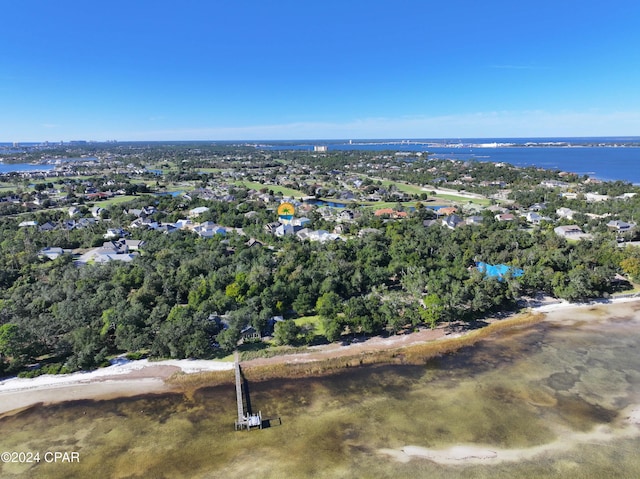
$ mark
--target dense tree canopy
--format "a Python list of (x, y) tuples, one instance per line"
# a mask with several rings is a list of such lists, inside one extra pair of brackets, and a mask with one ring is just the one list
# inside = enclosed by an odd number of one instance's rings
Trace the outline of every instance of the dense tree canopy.
[[(402, 163), (389, 152), (331, 152), (324, 155), (306, 155), (299, 152), (259, 152), (249, 147), (177, 145), (172, 151), (160, 145), (130, 145), (113, 147), (132, 166), (142, 167), (152, 162), (168, 170), (161, 179), (145, 171), (138, 182), (119, 172), (92, 187), (99, 191), (120, 189), (134, 199), (104, 208), (103, 219), (79, 228), (61, 228), (69, 217), (64, 208), (31, 211), (28, 203), (54, 186), (48, 180), (29, 191), (16, 174), (6, 179), (15, 183), (21, 201), (0, 203), (0, 373), (19, 370), (37, 361), (62, 370), (97, 367), (113, 354), (142, 351), (156, 357), (208, 357), (235, 348), (245, 327), (252, 326), (283, 344), (302, 343), (312, 336), (290, 319), (317, 314), (326, 340), (335, 341), (346, 335), (392, 334), (422, 324), (432, 327), (444, 321), (469, 321), (513, 306), (520, 297), (541, 292), (569, 300), (581, 300), (613, 293), (615, 273), (623, 273), (637, 280), (640, 276), (640, 258), (637, 248), (620, 248), (600, 215), (609, 214), (632, 218), (640, 213), (637, 199), (587, 203), (583, 194), (597, 187), (589, 184), (576, 197), (562, 197), (559, 190), (539, 187), (540, 181), (560, 178), (558, 172), (500, 166), (489, 163), (436, 160), (423, 156)], [(273, 237), (262, 228), (275, 218), (274, 205), (281, 197), (278, 180), (305, 194), (338, 198), (342, 184), (337, 177), (348, 169), (362, 184), (362, 192), (379, 193), (400, 212), (407, 197), (417, 201), (414, 213), (399, 221), (374, 216), (372, 208), (362, 207), (354, 220), (339, 225), (347, 232), (345, 241), (318, 243)], [(593, 239), (570, 242), (556, 235), (550, 223), (525, 229), (520, 221), (498, 222), (490, 211), (482, 213), (484, 224), (450, 229), (441, 225), (425, 226), (422, 220), (433, 219), (437, 213), (427, 208), (428, 187), (403, 193), (403, 181), (436, 186), (445, 181), (449, 187), (489, 194), (510, 183), (509, 200), (525, 208), (540, 202), (540, 214), (554, 216), (558, 207), (571, 207), (579, 211), (577, 220), (591, 228)], [(134, 261), (78, 266), (68, 253), (52, 261), (38, 256), (40, 249), (51, 245), (82, 251), (103, 244), (105, 228), (126, 228), (137, 216), (131, 212), (152, 203), (157, 210), (154, 219), (173, 223), (199, 205), (209, 208), (198, 220), (243, 229), (246, 237), (233, 233), (207, 239), (189, 231), (164, 232), (139, 229), (134, 234), (146, 243)], [(82, 195), (88, 186), (82, 179), (59, 179), (63, 204), (75, 204), (85, 218), (93, 204)], [(159, 181), (198, 185), (187, 197), (145, 195)], [(523, 269), (523, 275), (489, 279), (475, 267), (478, 261)], [(270, 184), (261, 190), (273, 198), (264, 202), (252, 199), (242, 182), (253, 175)], [(205, 198), (214, 174), (231, 180), (224, 201)], [(624, 194), (629, 186), (619, 182), (602, 184), (598, 191), (613, 195)], [(51, 231), (19, 227), (17, 218), (53, 224)], [(317, 229), (335, 226), (315, 210), (307, 214)], [(394, 162), (383, 180), (371, 177), (372, 166)], [(293, 166), (304, 172), (291, 178), (276, 174)], [(472, 186), (458, 180), (466, 174), (476, 178)], [(100, 146), (87, 146), (87, 154), (101, 154)], [(286, 318), (273, 324), (274, 315)], [(249, 236), (263, 241), (248, 243)], [(563, 180), (579, 180), (571, 174)], [(367, 234), (355, 234), (364, 227)]]

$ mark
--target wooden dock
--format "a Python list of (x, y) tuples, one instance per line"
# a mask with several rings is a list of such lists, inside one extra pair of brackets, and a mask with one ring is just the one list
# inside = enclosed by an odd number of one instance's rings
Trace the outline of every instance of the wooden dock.
[(238, 352), (236, 351), (234, 356), (235, 362), (235, 378), (237, 403), (238, 417), (235, 423), (235, 429), (240, 430), (245, 429), (250, 430), (253, 426), (262, 429), (262, 416), (260, 411), (258, 414), (251, 414), (251, 411), (245, 411), (242, 387), (242, 379)]

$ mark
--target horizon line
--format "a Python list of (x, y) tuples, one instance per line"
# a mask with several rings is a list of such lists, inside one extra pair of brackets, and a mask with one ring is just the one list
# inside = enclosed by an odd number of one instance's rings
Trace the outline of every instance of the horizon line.
[(89, 144), (146, 143), (195, 143), (202, 142), (225, 143), (265, 143), (298, 142), (361, 142), (367, 141), (384, 142), (392, 141), (400, 143), (407, 142), (441, 141), (484, 140), (576, 140), (597, 139), (620, 140), (640, 140), (640, 135), (607, 135), (603, 136), (510, 136), (462, 137), (457, 136), (439, 137), (394, 137), (330, 138), (307, 138), (297, 139), (293, 138), (271, 139), (232, 139), (228, 140), (214, 139), (200, 139), (132, 140), (127, 139), (95, 140), (76, 139), (72, 140), (6, 141), (0, 141), (0, 145), (29, 144), (42, 145), (48, 143), (52, 145), (61, 144), (67, 145), (72, 143)]

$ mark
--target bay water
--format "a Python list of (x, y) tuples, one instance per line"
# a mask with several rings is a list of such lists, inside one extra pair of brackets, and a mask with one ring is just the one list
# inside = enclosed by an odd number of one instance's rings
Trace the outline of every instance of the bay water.
[[(338, 478), (541, 478), (640, 478), (640, 427), (631, 419), (640, 417), (640, 304), (631, 307), (615, 312), (596, 307), (533, 325), (504, 331), (471, 347), (416, 365), (372, 366), (349, 369), (331, 376), (272, 380), (248, 384), (252, 408), (271, 420), (271, 428), (235, 432), (236, 405), (234, 384), (199, 389), (193, 395), (175, 393), (99, 401), (76, 401), (47, 406), (36, 406), (0, 420), (0, 451), (78, 451), (80, 463), (0, 464), (0, 478), (238, 478), (255, 477)], [(438, 452), (468, 447), (491, 453), (485, 458), (438, 460)], [(431, 460), (411, 453), (416, 450), (433, 452)]]
[(345, 151), (362, 150), (371, 151), (428, 152), (435, 158), (497, 162), (503, 162), (522, 167), (533, 166), (546, 169), (555, 169), (580, 174), (607, 181), (624, 181), (640, 185), (640, 136), (631, 138), (545, 138), (506, 139), (502, 138), (449, 140), (366, 141), (342, 142), (294, 143), (268, 144), (269, 149), (312, 150), (315, 144), (326, 144), (329, 151)]

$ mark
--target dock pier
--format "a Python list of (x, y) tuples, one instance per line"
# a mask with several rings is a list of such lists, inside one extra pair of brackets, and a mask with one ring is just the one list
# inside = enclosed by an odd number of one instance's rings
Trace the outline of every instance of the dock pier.
[(242, 378), (240, 368), (239, 356), (236, 350), (234, 355), (235, 363), (235, 378), (237, 403), (238, 417), (235, 423), (235, 429), (240, 430), (245, 429), (249, 430), (254, 427), (262, 428), (262, 416), (260, 411), (258, 414), (253, 414), (248, 410), (245, 412), (243, 393), (242, 388)]

